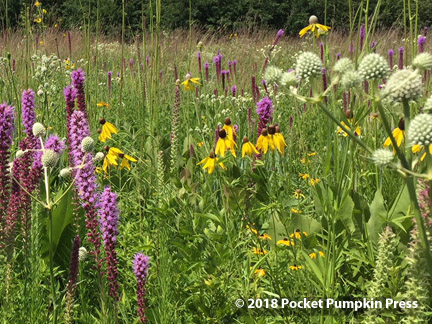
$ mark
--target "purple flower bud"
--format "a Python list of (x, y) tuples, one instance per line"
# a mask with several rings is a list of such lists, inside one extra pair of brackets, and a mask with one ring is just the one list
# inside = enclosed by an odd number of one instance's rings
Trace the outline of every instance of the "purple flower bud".
[(281, 28), (277, 33), (276, 37), (274, 41), (273, 46), (276, 46), (282, 36), (283, 36), (284, 32)]
[(208, 82), (209, 76), (209, 63), (207, 62), (206, 61), (204, 65), (205, 69), (205, 77), (207, 82)]
[(338, 61), (341, 57), (341, 53), (337, 53), (337, 59)]
[(404, 63), (404, 47), (400, 47), (399, 50), (399, 62), (398, 67), (399, 69), (403, 69)]
[(393, 67), (393, 61), (394, 51), (393, 49), (389, 49), (388, 52), (389, 63), (391, 70)]
[(362, 50), (363, 49), (364, 41), (366, 34), (365, 28), (365, 24), (362, 24), (360, 30), (360, 50)]
[(260, 136), (261, 134), (262, 129), (266, 127), (267, 124), (270, 120), (272, 116), (273, 110), (273, 104), (270, 98), (266, 97), (257, 103), (257, 107), (256, 111), (259, 117), (259, 121), (258, 128), (257, 136)]
[(424, 51), (424, 46), (426, 42), (426, 37), (424, 36), (420, 36), (418, 39), (417, 44), (418, 42), (418, 51), (419, 53), (423, 53)]
[(233, 85), (231, 88), (232, 96), (235, 97), (237, 92), (237, 88), (236, 85)]

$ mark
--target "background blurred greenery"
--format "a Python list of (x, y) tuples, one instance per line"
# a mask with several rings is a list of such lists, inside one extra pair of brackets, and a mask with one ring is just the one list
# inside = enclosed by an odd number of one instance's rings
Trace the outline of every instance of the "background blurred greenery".
[[(296, 34), (308, 21), (308, 17), (313, 14), (317, 15), (322, 23), (324, 23), (326, 1), (322, 0), (311, 1), (307, 0), (238, 0), (233, 2), (228, 0), (193, 0), (192, 5), (192, 21), (195, 26), (208, 30), (216, 29), (230, 32), (240, 29), (263, 28), (284, 28), (288, 34)], [(59, 23), (60, 27), (66, 30), (81, 26), (84, 19), (88, 18), (96, 20), (96, 8), (99, 7), (100, 27), (102, 32), (109, 33), (120, 31), (122, 20), (122, 0), (42, 0), (42, 5), (48, 11), (46, 23), (51, 24)], [(189, 26), (189, 0), (163, 0), (161, 23), (164, 29), (184, 28)], [(34, 1), (24, 0), (2, 0), (0, 13), (2, 30), (8, 25), (14, 28), (19, 27), (25, 15), (25, 7), (35, 10)], [(150, 21), (151, 7), (155, 7), (155, 1), (131, 0), (125, 0), (126, 24), (130, 35), (141, 28), (144, 14), (146, 22)], [(385, 29), (403, 26), (403, 0), (381, 0), (379, 27)], [(348, 28), (349, 16), (349, 0), (327, 0), (327, 24), (343, 31)], [(405, 0), (410, 2), (413, 12), (418, 4), (419, 24), (421, 28), (432, 24), (432, 2), (428, 0)], [(369, 6), (371, 16), (378, 0), (371, 0)], [(357, 9), (363, 0), (352, 0), (352, 7)]]

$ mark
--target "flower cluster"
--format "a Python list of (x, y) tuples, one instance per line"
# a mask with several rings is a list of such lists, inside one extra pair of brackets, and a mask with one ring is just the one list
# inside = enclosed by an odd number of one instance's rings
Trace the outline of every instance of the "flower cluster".
[(146, 323), (147, 319), (145, 313), (146, 302), (145, 297), (145, 285), (147, 281), (149, 266), (150, 266), (149, 261), (149, 257), (141, 253), (135, 255), (133, 262), (133, 270), (137, 280), (137, 294), (138, 310), (138, 314), (140, 319), (140, 323)]

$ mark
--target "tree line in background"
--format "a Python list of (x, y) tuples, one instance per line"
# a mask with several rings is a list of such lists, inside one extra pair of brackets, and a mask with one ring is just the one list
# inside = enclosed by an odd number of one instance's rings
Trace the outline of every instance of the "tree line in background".
[[(320, 21), (338, 30), (349, 31), (349, 8), (351, 3), (353, 17), (360, 14), (364, 16), (366, 10), (358, 10), (366, 7), (367, 2), (363, 0), (287, 0), (193, 0), (158, 0), (162, 2), (161, 25), (163, 29), (188, 28), (191, 21), (193, 26), (209, 30), (231, 32), (242, 29), (251, 29), (256, 27), (278, 29), (282, 28), (289, 34), (294, 35), (303, 27), (307, 25), (309, 16), (313, 14), (319, 17)], [(121, 0), (42, 0), (40, 7), (36, 8), (35, 1), (23, 0), (3, 0), (0, 10), (2, 30), (6, 27), (17, 28), (24, 26), (25, 17), (32, 18), (42, 6), (46, 11), (43, 22), (47, 27), (56, 25), (65, 30), (80, 27), (85, 23), (96, 28), (97, 16), (99, 20), (100, 31), (106, 33), (114, 33), (121, 30), (122, 22), (123, 4)], [(432, 25), (432, 0), (369, 0), (369, 15), (372, 15), (378, 2), (380, 6), (378, 28), (399, 28), (404, 26), (404, 7), (406, 15), (406, 24), (409, 23), (408, 3), (410, 5), (411, 15), (415, 15), (418, 5), (418, 14), (419, 28)], [(124, 0), (125, 25), (128, 35), (141, 31), (144, 22), (148, 26), (151, 17), (155, 15), (154, 9), (156, 0)]]

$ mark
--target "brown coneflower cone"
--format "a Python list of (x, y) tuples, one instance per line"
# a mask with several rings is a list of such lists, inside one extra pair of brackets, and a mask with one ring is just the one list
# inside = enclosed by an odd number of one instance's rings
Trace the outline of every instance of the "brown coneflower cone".
[(79, 257), (80, 239), (78, 235), (74, 239), (71, 258), (70, 265), (70, 269), (66, 293), (66, 299), (65, 322), (68, 323), (73, 323), (73, 316), (72, 312), (75, 295), (78, 276), (79, 264)]

